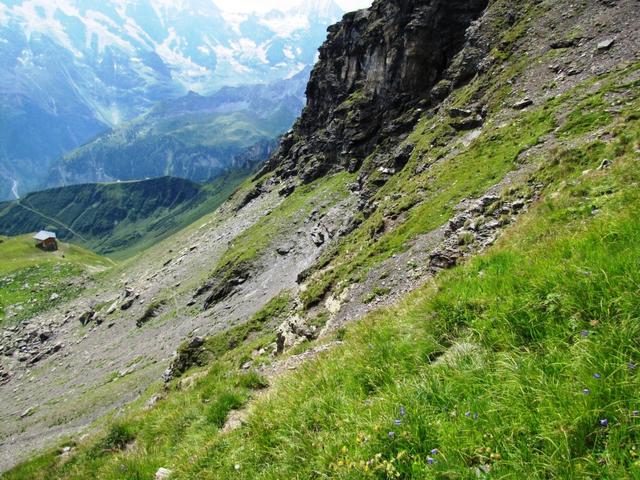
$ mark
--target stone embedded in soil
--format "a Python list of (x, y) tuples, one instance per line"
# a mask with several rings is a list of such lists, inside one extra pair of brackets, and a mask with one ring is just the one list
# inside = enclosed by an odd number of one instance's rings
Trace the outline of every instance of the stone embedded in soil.
[(165, 468), (159, 468), (155, 475), (155, 479), (158, 480), (168, 480), (171, 476), (173, 472), (169, 469)]
[(533, 105), (534, 101), (529, 98), (525, 98), (513, 104), (513, 108), (517, 110), (521, 110)]
[(614, 39), (607, 39), (598, 43), (597, 48), (598, 52), (603, 52), (609, 50), (614, 45), (615, 41)]

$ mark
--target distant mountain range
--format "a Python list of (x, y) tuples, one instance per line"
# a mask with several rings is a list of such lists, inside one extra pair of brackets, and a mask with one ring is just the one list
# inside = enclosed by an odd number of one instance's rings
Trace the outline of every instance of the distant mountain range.
[(276, 145), (276, 138), (290, 128), (304, 106), (304, 92), (309, 76), (309, 69), (305, 69), (293, 78), (272, 84), (237, 87), (226, 87), (211, 96), (202, 96), (193, 92), (184, 97), (160, 103), (148, 113), (119, 128), (113, 129), (67, 155), (59, 162), (55, 162), (47, 178), (47, 186), (55, 186), (97, 182), (126, 181), (165, 176), (175, 176), (202, 182), (239, 170), (244, 171), (268, 158)]
[(0, 5), (0, 199), (15, 196), (41, 186), (50, 167), (60, 157), (109, 129), (115, 129), (150, 110), (155, 104), (187, 95), (190, 91), (207, 96), (226, 86), (254, 84), (257, 79), (266, 84), (294, 77), (315, 62), (318, 47), (326, 37), (326, 27), (340, 18), (343, 10), (330, 0), (308, 0), (287, 11), (273, 11), (263, 14), (230, 14), (221, 10), (210, 0), (55, 0), (5, 0)]

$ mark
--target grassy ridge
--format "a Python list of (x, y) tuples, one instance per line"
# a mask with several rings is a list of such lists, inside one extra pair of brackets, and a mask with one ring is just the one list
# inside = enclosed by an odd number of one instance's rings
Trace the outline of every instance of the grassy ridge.
[(128, 182), (105, 184), (92, 184), (64, 187), (30, 194), (19, 201), (0, 204), (0, 231), (9, 235), (18, 235), (39, 230), (45, 227), (57, 232), (60, 237), (116, 259), (127, 258), (188, 225), (215, 209), (226, 200), (233, 191), (246, 177), (246, 172), (223, 177), (205, 185), (199, 185), (187, 180), (167, 177), (138, 182)]
[(18, 237), (0, 237), (0, 319), (0, 326), (7, 321), (6, 314), (8, 306), (15, 306), (11, 321), (13, 322), (30, 317), (44, 310), (62, 303), (80, 291), (81, 287), (72, 281), (86, 272), (103, 270), (112, 266), (113, 262), (75, 245), (60, 243), (60, 249), (56, 252), (45, 252), (38, 249), (29, 235)]

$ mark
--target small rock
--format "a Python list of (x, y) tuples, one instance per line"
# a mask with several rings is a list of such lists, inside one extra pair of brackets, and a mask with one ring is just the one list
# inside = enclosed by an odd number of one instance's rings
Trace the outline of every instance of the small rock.
[(112, 314), (116, 311), (117, 307), (117, 300), (113, 302), (106, 312), (107, 315), (111, 315)]
[(41, 342), (44, 342), (49, 339), (53, 336), (53, 332), (49, 331), (41, 331), (38, 336)]
[(607, 51), (614, 45), (615, 41), (614, 39), (607, 39), (598, 43), (597, 47), (597, 51), (602, 52)]
[(30, 416), (34, 414), (35, 413), (35, 409), (32, 407), (30, 407), (21, 414), (20, 417), (22, 419)]
[(291, 246), (280, 246), (276, 248), (276, 252), (280, 255), (285, 256), (289, 254), (291, 252), (292, 248)]
[(533, 105), (534, 102), (529, 98), (525, 98), (513, 104), (513, 108), (519, 110), (521, 110)]
[(135, 300), (135, 298), (128, 298), (120, 307), (120, 309), (124, 311), (130, 309), (133, 304)]
[(145, 410), (149, 410), (153, 408), (162, 398), (160, 395), (154, 395), (145, 403), (144, 408)]
[(573, 39), (564, 39), (552, 42), (550, 45), (551, 48), (554, 49), (570, 48), (576, 46), (580, 39), (576, 38), (571, 38)]
[(50, 297), (49, 296), (49, 301), (54, 301), (59, 299), (60, 297), (61, 296), (57, 293), (52, 293)]
[(607, 159), (604, 159), (598, 168), (599, 171), (604, 170), (609, 168), (612, 164), (611, 160)]
[(96, 313), (93, 309), (89, 309), (81, 314), (78, 318), (78, 319), (83, 326), (85, 326), (95, 318)]
[(157, 472), (156, 471), (155, 479), (158, 480), (166, 480), (170, 478), (173, 472), (171, 470), (164, 468), (159, 468)]
[(467, 109), (457, 108), (454, 107), (449, 110), (449, 116), (453, 118), (462, 118), (471, 116), (473, 113), (472, 111)]

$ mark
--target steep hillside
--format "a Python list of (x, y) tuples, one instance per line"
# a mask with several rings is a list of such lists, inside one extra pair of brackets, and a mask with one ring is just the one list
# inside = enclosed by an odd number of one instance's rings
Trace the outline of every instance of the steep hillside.
[(143, 0), (132, 2), (117, 0), (13, 0), (0, 5), (0, 201), (41, 188), (51, 163), (100, 134), (144, 114), (158, 102), (177, 98), (193, 91), (206, 96), (225, 86), (275, 82), (292, 76), (314, 63), (317, 49), (325, 37), (327, 26), (340, 18), (342, 10), (330, 0), (319, 2), (302, 2), (294, 8), (260, 14), (234, 15), (220, 9), (211, 0), (185, 0), (174, 2)]
[[(1, 357), (7, 385), (0, 387), (0, 403), (12, 406), (0, 415), (0, 462), (8, 479), (233, 478), (634, 478), (638, 476), (639, 313), (638, 276), (640, 121), (640, 40), (634, 0), (580, 2), (493, 0), (377, 0), (369, 10), (350, 14), (331, 29), (307, 89), (307, 108), (266, 166), (214, 213), (106, 274), (99, 287), (65, 305), (69, 313), (52, 312), (23, 321), (22, 331), (48, 321), (62, 350), (50, 353), (47, 341), (22, 361), (39, 363), (30, 371), (14, 356)], [(15, 467), (16, 460), (41, 449), (42, 453)], [(2, 344), (11, 347), (20, 335), (8, 334)]]
[(221, 178), (213, 183), (202, 186), (187, 180), (167, 177), (144, 181), (103, 184), (88, 184), (64, 187), (33, 193), (18, 201), (0, 204), (0, 234), (14, 236), (45, 229), (54, 230), (61, 239), (79, 244), (98, 252), (122, 259), (151, 245), (195, 221), (200, 217), (214, 210), (224, 202), (244, 177), (239, 174)]
[(67, 155), (54, 165), (47, 180), (48, 185), (53, 186), (121, 180), (125, 181), (169, 175), (204, 182), (229, 173), (246, 171), (268, 159), (275, 147), (277, 138), (291, 127), (304, 105), (304, 93), (310, 71), (306, 69), (290, 79), (271, 84), (224, 88), (211, 96), (202, 96), (192, 92), (186, 96), (159, 104), (148, 113), (128, 124), (103, 135)]

